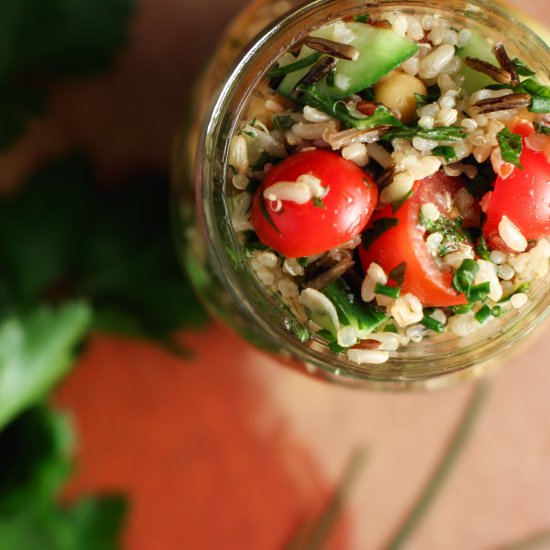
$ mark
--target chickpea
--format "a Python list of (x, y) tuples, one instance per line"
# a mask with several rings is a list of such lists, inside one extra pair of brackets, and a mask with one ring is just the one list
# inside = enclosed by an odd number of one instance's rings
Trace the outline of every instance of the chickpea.
[(415, 93), (427, 95), (427, 89), (421, 80), (411, 75), (402, 72), (394, 71), (375, 85), (375, 101), (383, 104), (387, 107), (400, 113), (402, 122), (411, 123), (416, 117), (416, 104)]

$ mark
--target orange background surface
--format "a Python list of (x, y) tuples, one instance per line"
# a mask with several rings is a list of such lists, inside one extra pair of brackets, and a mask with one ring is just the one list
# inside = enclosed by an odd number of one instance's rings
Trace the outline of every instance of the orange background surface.
[[(472, 388), (468, 385), (432, 394), (376, 394), (329, 386), (284, 369), (213, 323), (207, 329), (183, 334), (181, 339), (195, 354), (188, 362), (179, 360), (150, 345), (101, 335), (94, 336), (81, 362), (57, 394), (56, 403), (73, 412), (80, 437), (77, 468), (68, 496), (103, 490), (119, 490), (131, 496), (131, 511), (124, 539), (129, 550), (279, 549), (303, 521), (316, 514), (334, 489), (353, 450), (366, 444), (370, 458), (350, 497), (344, 516), (331, 540), (331, 548), (366, 550), (382, 548), (404, 517), (432, 472), (461, 414)], [(226, 23), (244, 1), (144, 0), (132, 30), (132, 43), (120, 57), (113, 73), (93, 80), (60, 85), (54, 95), (50, 118), (35, 125), (27, 139), (0, 160), (0, 185), (10, 185), (37, 164), (76, 145), (88, 151), (105, 181), (146, 168), (166, 168), (172, 139), (186, 104), (190, 82)], [(550, 527), (550, 344), (547, 330), (493, 379), (488, 400), (468, 446), (432, 509), (411, 540), (410, 548), (418, 550), (488, 549)], [(550, 4), (540, 0), (521, 5), (540, 22), (550, 23)]]

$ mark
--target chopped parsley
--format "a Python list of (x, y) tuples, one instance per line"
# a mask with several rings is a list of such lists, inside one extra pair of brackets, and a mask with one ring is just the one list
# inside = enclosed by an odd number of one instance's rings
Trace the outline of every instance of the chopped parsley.
[(436, 146), (432, 151), (432, 155), (443, 157), (446, 162), (448, 163), (452, 162), (457, 159), (457, 155), (456, 151), (453, 147), (449, 146)]
[(521, 135), (512, 133), (505, 127), (497, 134), (497, 138), (500, 148), (503, 161), (509, 162), (521, 169), (523, 169), (520, 162), (520, 158), (522, 150), (522, 139)]
[(433, 103), (439, 99), (441, 95), (441, 91), (438, 85), (436, 84), (429, 87), (427, 91), (428, 91), (428, 95), (425, 95), (416, 93), (414, 94), (417, 108)]
[(318, 197), (313, 197), (312, 199), (313, 203), (316, 208), (320, 208), (325, 209), (326, 207), (326, 206), (322, 200)]
[(527, 66), (524, 62), (517, 58), (512, 59), (512, 63), (518, 75), (530, 77), (535, 75), (535, 72)]
[(417, 136), (426, 139), (436, 141), (450, 142), (459, 141), (465, 138), (467, 134), (466, 129), (458, 126), (453, 126), (439, 127), (428, 129), (417, 125), (413, 127), (403, 127), (390, 130), (384, 134), (381, 139), (388, 141), (398, 138), (408, 139), (410, 140)]
[(273, 115), (273, 124), (275, 129), (279, 129), (285, 131), (291, 129), (295, 123), (291, 116), (285, 115)]
[(429, 220), (420, 214), (420, 225), (425, 228), (429, 234), (440, 233), (443, 237), (442, 241), (438, 248), (438, 255), (443, 257), (458, 250), (461, 243), (470, 241), (462, 226), (462, 218), (451, 219), (442, 215), (435, 221)]
[(368, 14), (361, 14), (363, 15), (358, 15), (354, 16), (354, 21), (360, 23), (366, 23), (369, 21), (370, 17)]

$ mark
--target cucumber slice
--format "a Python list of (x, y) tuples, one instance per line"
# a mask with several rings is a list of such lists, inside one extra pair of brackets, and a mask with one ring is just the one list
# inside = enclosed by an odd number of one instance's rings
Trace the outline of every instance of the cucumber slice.
[[(492, 43), (478, 34), (474, 33), (469, 43), (465, 46), (457, 50), (457, 54), (460, 58), (473, 57), (492, 64), (498, 66), (498, 62), (492, 52)], [(465, 65), (461, 68), (461, 73), (465, 78), (463, 86), (466, 92), (470, 94), (491, 84), (495, 84), (495, 81), (490, 77)]]
[[(391, 30), (360, 23), (347, 23), (347, 27), (354, 33), (355, 37), (349, 44), (358, 49), (360, 55), (358, 59), (354, 61), (339, 60), (336, 65), (335, 70), (334, 86), (329, 86), (325, 79), (318, 84), (319, 92), (333, 99), (343, 99), (357, 92), (364, 90), (392, 71), (418, 51), (418, 47), (415, 43)], [(279, 88), (280, 93), (289, 96), (299, 80), (308, 73), (309, 68), (287, 75)], [(314, 36), (333, 40), (334, 24), (311, 34)], [(304, 47), (297, 58), (302, 59), (313, 52), (310, 48)]]

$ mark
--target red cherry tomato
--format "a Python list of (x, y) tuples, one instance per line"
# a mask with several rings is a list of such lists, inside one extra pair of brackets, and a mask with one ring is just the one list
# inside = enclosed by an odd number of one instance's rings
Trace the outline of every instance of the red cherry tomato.
[(506, 250), (506, 246), (499, 235), (498, 226), (504, 215), (508, 217), (528, 240), (541, 238), (550, 234), (550, 165), (544, 152), (533, 151), (525, 144), (525, 137), (534, 131), (524, 124), (514, 126), (514, 132), (523, 136), (523, 148), (520, 157), (520, 162), (523, 168), (514, 167), (510, 175), (504, 179), (498, 176), (495, 182), (493, 191), (484, 197), (483, 204), (487, 217), (483, 227), (483, 232), (489, 242), (495, 247)]
[(406, 266), (402, 293), (411, 293), (417, 296), (424, 306), (434, 307), (459, 305), (467, 303), (465, 296), (456, 292), (453, 287), (451, 270), (437, 264), (427, 248), (425, 241), (425, 232), (419, 225), (420, 207), (426, 203), (433, 203), (444, 213), (445, 203), (444, 192), (454, 195), (463, 185), (461, 178), (446, 176), (443, 172), (439, 172), (429, 178), (416, 182), (413, 195), (393, 214), (391, 204), (374, 215), (371, 222), (383, 218), (397, 218), (397, 225), (381, 234), (366, 251), (361, 245), (359, 249), (362, 266), (366, 271), (372, 262), (376, 262), (388, 273), (404, 262)]
[[(286, 159), (267, 173), (263, 184), (256, 193), (252, 207), (252, 223), (261, 242), (288, 257), (293, 258), (318, 254), (343, 244), (360, 234), (366, 225), (377, 203), (378, 191), (372, 179), (353, 163), (332, 152), (316, 150), (296, 154)], [(311, 200), (304, 204), (283, 200), (281, 211), (273, 211), (270, 202), (264, 198), (263, 194), (266, 189), (279, 182), (295, 182), (301, 175), (312, 175), (320, 180), (322, 186), (328, 188), (328, 192), (317, 205)]]

